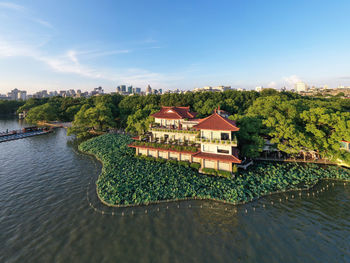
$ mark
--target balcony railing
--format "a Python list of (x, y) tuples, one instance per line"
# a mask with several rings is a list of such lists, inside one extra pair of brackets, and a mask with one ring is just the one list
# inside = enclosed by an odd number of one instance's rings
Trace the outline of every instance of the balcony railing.
[(168, 127), (161, 126), (153, 127), (153, 125), (150, 129), (150, 131), (166, 132), (173, 133), (178, 133), (195, 134), (199, 135), (199, 131), (192, 129), (183, 129)]
[(199, 149), (199, 145), (184, 145), (167, 143), (149, 142), (134, 141), (131, 145), (138, 146), (150, 147), (160, 149), (169, 150), (182, 151), (193, 152), (197, 152)]
[(200, 138), (196, 138), (196, 142), (199, 143), (204, 143), (219, 144), (224, 145), (237, 146), (237, 140), (235, 136), (232, 140), (224, 140), (214, 139)]

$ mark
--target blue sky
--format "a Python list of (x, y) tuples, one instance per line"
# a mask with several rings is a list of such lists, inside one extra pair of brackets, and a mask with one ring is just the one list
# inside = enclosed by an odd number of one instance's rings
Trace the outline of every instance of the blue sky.
[(25, 1), (0, 1), (0, 93), (5, 93), (14, 88), (24, 89), (31, 92), (43, 89), (52, 90), (76, 89), (89, 90), (98, 86), (103, 86), (106, 92), (114, 91), (118, 84), (128, 84), (144, 88), (148, 84), (155, 88), (172, 89), (190, 89), (203, 86), (229, 85), (233, 87), (252, 88), (259, 86), (279, 88), (283, 86), (292, 87), (295, 82), (301, 80), (313, 85), (350, 85), (350, 1), (300, 1), (296, 0), (274, 1), (233, 0), (229, 1), (116, 1), (41, 0)]

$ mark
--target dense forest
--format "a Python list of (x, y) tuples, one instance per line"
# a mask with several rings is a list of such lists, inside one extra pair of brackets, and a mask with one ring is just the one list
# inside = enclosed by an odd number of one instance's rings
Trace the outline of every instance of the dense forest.
[(0, 115), (7, 115), (14, 114), (18, 108), (24, 104), (26, 103), (23, 101), (13, 101), (15, 100), (10, 101), (4, 100), (0, 100)]
[(278, 92), (272, 89), (266, 89), (259, 93), (254, 91), (241, 91), (231, 90), (223, 92), (205, 92), (177, 94), (171, 94), (140, 96), (123, 96), (118, 94), (98, 96), (87, 98), (68, 98), (56, 97), (45, 99), (30, 99), (18, 108), (18, 112), (28, 111), (27, 120), (31, 122), (60, 120), (61, 121), (73, 121), (73, 127), (68, 130), (69, 134), (75, 134), (79, 137), (85, 137), (89, 135), (91, 130), (98, 131), (106, 131), (113, 128), (122, 128), (132, 134), (141, 134), (147, 130), (152, 119), (149, 115), (164, 106), (189, 106), (202, 117), (210, 115), (217, 106), (231, 114), (229, 118), (236, 121), (241, 130), (237, 134), (241, 156), (257, 157), (262, 150), (266, 138), (270, 140), (278, 150), (291, 156), (312, 153), (316, 156), (332, 159), (340, 158), (350, 163), (349, 152), (339, 150), (341, 140), (350, 141), (350, 100), (336, 97), (329, 98), (301, 96), (295, 93), (285, 92)]

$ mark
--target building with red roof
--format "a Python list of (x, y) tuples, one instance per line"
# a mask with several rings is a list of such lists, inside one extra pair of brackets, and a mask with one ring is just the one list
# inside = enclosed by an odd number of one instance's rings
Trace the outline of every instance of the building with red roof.
[[(242, 163), (238, 156), (237, 142), (235, 134), (239, 129), (234, 121), (227, 118), (228, 113), (219, 108), (211, 115), (203, 119), (196, 119), (196, 113), (190, 111), (190, 107), (162, 107), (160, 111), (151, 115), (155, 120), (150, 129), (149, 141), (154, 142), (154, 145), (160, 144), (178, 145), (177, 150), (165, 149), (168, 147), (150, 147), (150, 145), (144, 146), (140, 144), (129, 145), (136, 148), (136, 154), (140, 154), (152, 156), (157, 158), (174, 159), (181, 161), (197, 162), (201, 164), (200, 172), (205, 168), (232, 172), (232, 165)], [(197, 147), (198, 151), (194, 151), (190, 152), (185, 149), (188, 144)]]

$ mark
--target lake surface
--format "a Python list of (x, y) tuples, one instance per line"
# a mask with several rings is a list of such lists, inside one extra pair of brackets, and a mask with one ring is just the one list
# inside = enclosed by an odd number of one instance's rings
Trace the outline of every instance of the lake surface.
[[(311, 191), (303, 192), (301, 196), (296, 192), (268, 196), (256, 202), (236, 207), (212, 202), (191, 201), (120, 210), (105, 207), (97, 201), (94, 184), (102, 166), (90, 156), (79, 154), (64, 129), (58, 129), (53, 133), (0, 144), (0, 262), (285, 262), (350, 262), (350, 184), (333, 181), (322, 182)], [(17, 129), (26, 124), (15, 119), (0, 119), (0, 131)], [(98, 212), (91, 208), (90, 203), (104, 213)]]

